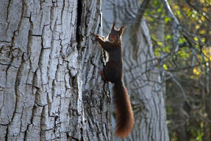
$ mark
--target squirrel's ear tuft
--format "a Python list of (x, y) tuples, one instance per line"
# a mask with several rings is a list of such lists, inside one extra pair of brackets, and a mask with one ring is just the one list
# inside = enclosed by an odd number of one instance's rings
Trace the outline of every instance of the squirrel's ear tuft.
[(112, 30), (115, 30), (115, 19), (113, 22)]
[(119, 29), (119, 34), (122, 35), (126, 27), (125, 25), (123, 26)]

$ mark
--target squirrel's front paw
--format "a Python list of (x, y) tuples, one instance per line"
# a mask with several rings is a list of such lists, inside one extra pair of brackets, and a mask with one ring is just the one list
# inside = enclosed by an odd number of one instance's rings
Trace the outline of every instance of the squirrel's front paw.
[(91, 33), (92, 35), (98, 38), (99, 38), (99, 35), (94, 33)]

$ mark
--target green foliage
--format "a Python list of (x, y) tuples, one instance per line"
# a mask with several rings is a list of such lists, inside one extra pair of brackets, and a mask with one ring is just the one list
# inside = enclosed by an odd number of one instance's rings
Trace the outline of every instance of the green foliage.
[[(150, 6), (146, 12), (145, 15), (147, 22), (151, 35), (151, 39), (153, 44), (154, 50), (154, 55), (160, 60), (157, 67), (162, 69), (165, 72), (169, 72), (173, 74), (182, 78), (179, 82), (183, 88), (191, 104), (195, 106), (202, 105), (194, 110), (190, 109), (186, 111), (184, 110), (189, 118), (183, 121), (187, 129), (186, 133), (188, 140), (193, 141), (201, 141), (205, 139), (210, 134), (205, 134), (211, 130), (211, 125), (208, 130), (204, 127), (207, 123), (206, 120), (201, 120), (207, 118), (207, 115), (211, 114), (207, 109), (206, 105), (210, 105), (209, 101), (206, 104), (206, 98), (211, 96), (210, 92), (208, 90), (210, 85), (209, 82), (211, 79), (209, 74), (210, 69), (211, 57), (211, 28), (210, 24), (211, 18), (210, 10), (211, 4), (211, 0), (185, 1), (187, 0), (168, 0), (170, 5), (171, 9), (178, 20), (180, 24), (179, 35), (178, 39), (175, 43), (175, 36), (174, 32), (175, 30), (172, 23), (172, 19), (168, 16), (164, 8), (162, 3), (160, 1), (152, 0)], [(172, 107), (174, 99), (171, 104), (167, 103), (167, 109), (168, 121), (169, 125), (174, 125), (174, 120), (170, 115), (175, 114), (174, 108)], [(172, 126), (169, 130), (171, 140), (178, 140), (178, 132)], [(170, 90), (168, 91), (172, 92), (174, 88), (178, 87), (171, 82), (167, 86)], [(163, 27), (164, 27), (164, 32), (160, 33)], [(161, 37), (162, 37), (161, 33), (164, 37), (163, 42)], [(201, 115), (200, 116), (196, 116), (197, 113)], [(203, 97), (200, 96), (203, 94)], [(176, 50), (176, 46), (178, 49)], [(183, 81), (185, 81), (183, 85)]]
[(166, 64), (163, 64), (163, 66), (164, 70), (168, 70), (168, 68)]
[(171, 18), (169, 17), (165, 17), (164, 20), (165, 23), (167, 23), (171, 21)]

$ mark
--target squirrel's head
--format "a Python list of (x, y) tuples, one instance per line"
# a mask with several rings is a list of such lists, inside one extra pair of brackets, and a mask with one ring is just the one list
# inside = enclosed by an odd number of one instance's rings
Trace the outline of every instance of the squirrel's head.
[(124, 30), (126, 27), (127, 26), (122, 26), (121, 28), (117, 29), (115, 27), (115, 22), (114, 20), (112, 28), (109, 34), (109, 37), (108, 38), (110, 42), (115, 43), (121, 43), (121, 35), (123, 34)]

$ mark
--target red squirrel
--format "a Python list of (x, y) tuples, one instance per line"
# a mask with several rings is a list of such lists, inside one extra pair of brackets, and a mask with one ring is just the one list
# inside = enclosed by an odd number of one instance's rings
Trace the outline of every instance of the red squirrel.
[(129, 135), (132, 130), (134, 124), (134, 120), (133, 113), (130, 101), (126, 87), (124, 86), (123, 79), (123, 73), (122, 44), (121, 37), (126, 26), (122, 26), (119, 30), (115, 28), (115, 20), (108, 36), (108, 41), (105, 40), (105, 37), (99, 37), (99, 35), (92, 33), (96, 38), (99, 43), (104, 50), (108, 52), (109, 56), (109, 59), (104, 68), (103, 71), (100, 71), (100, 74), (103, 79), (104, 80), (110, 82), (114, 84), (113, 89), (115, 106), (116, 110), (117, 125), (116, 128), (116, 135), (122, 138), (124, 138)]

